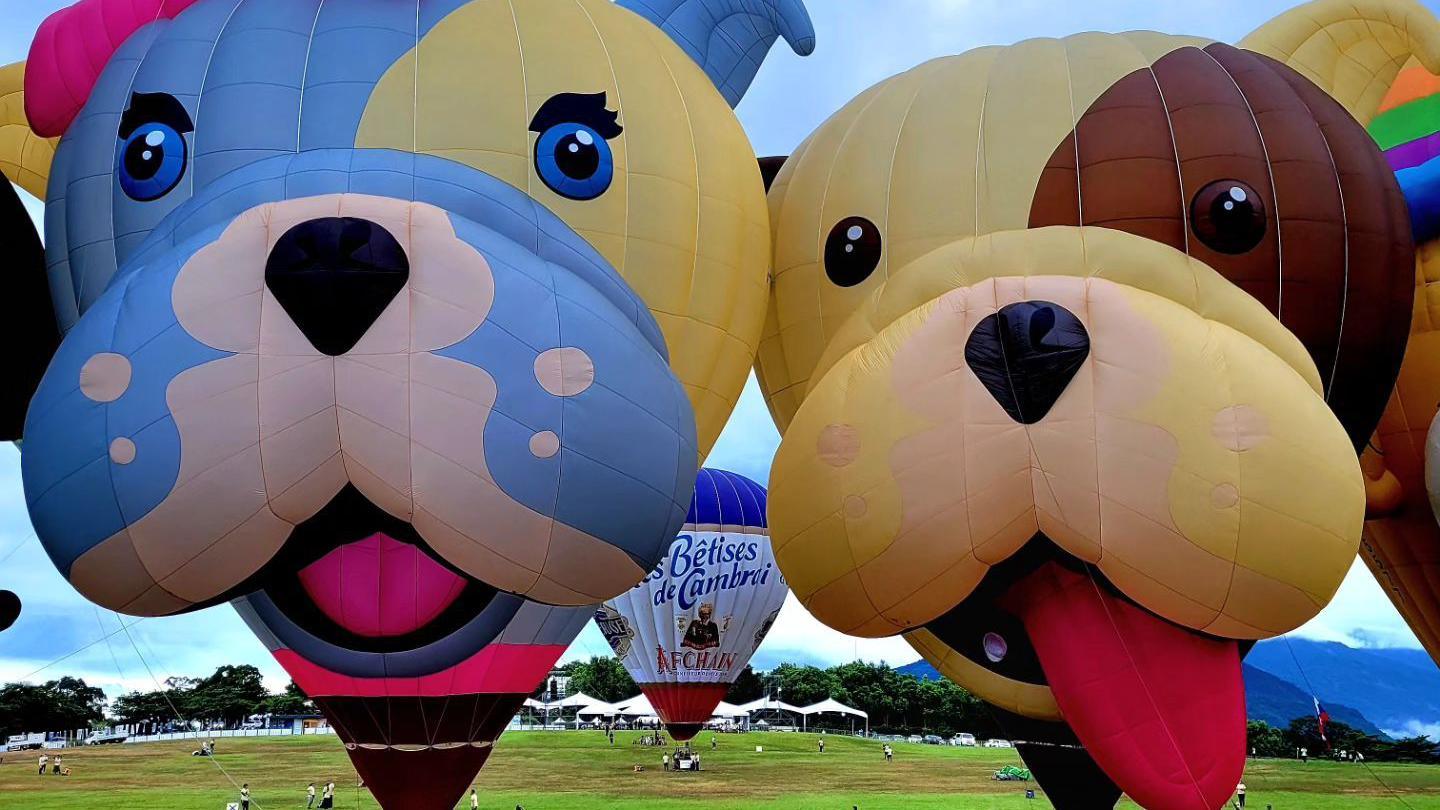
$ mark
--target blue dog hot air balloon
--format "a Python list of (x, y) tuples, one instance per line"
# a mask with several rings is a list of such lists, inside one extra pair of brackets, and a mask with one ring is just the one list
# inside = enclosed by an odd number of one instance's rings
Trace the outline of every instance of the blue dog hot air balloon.
[(164, 617), (229, 601), (335, 728), (366, 784), (386, 810), (453, 808), (510, 718), (603, 601), (625, 592), (655, 566), (684, 520), (695, 472), (741, 393), (764, 325), (769, 237), (763, 182), (753, 150), (732, 110), (777, 38), (807, 53), (815, 38), (801, 0), (78, 0), (41, 25), (27, 63), (0, 68), (0, 171), (47, 203), (45, 254), (6, 182), (0, 210), (11, 316), (0, 323), (0, 439), (20, 439), (28, 510), (47, 553), (68, 581), (90, 600), (128, 615)]

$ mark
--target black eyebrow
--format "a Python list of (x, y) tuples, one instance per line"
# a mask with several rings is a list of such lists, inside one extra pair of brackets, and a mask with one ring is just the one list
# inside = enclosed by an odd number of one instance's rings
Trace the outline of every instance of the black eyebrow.
[(563, 93), (553, 96), (542, 105), (535, 115), (530, 125), (530, 131), (542, 133), (554, 126), (566, 123), (576, 123), (588, 126), (607, 140), (613, 139), (624, 130), (617, 122), (619, 112), (607, 109), (605, 92), (591, 94)]
[(126, 140), (140, 127), (146, 124), (157, 123), (165, 124), (183, 135), (194, 131), (193, 122), (184, 107), (174, 96), (164, 93), (133, 93), (128, 107), (123, 114), (119, 126), (118, 137)]

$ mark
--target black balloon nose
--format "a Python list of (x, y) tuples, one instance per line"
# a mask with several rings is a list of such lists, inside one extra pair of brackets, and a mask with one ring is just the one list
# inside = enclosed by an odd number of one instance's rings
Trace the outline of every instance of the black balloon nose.
[(354, 347), (407, 282), (410, 268), (404, 249), (390, 232), (378, 224), (363, 219), (338, 217), (311, 220), (294, 226), (281, 237), (267, 259), (264, 282), (299, 329), (317, 350), (332, 356), (342, 355)]
[(1008, 305), (982, 320), (967, 341), (965, 356), (968, 365), (1003, 409), (1020, 424), (1034, 424), (1045, 417), (1088, 357), (1090, 343), (1087, 331), (1075, 315), (1060, 305), (1042, 300)]

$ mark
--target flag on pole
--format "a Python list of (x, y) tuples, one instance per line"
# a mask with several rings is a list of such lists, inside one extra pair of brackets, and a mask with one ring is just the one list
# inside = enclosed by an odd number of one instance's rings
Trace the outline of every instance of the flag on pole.
[(1311, 696), (1314, 703), (1319, 735), (1322, 741), (1329, 748), (1329, 743), (1326, 731), (1326, 727), (1330, 719), (1328, 712), (1314, 695)]

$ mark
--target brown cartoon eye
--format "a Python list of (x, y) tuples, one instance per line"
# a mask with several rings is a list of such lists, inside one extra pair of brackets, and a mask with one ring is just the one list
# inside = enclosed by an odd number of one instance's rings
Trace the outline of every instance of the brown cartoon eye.
[(882, 254), (882, 239), (878, 228), (874, 223), (862, 217), (849, 217), (836, 224), (827, 238), (824, 257), (826, 274), (835, 285), (842, 287), (851, 287), (859, 284), (869, 277), (878, 265)]
[(1220, 180), (1208, 184), (1195, 195), (1190, 208), (1191, 226), (1195, 234), (1205, 245), (1218, 252), (1231, 255), (1245, 253), (1258, 245), (1266, 234), (1267, 222), (1265, 206), (1258, 193), (1246, 183), (1236, 180)]

